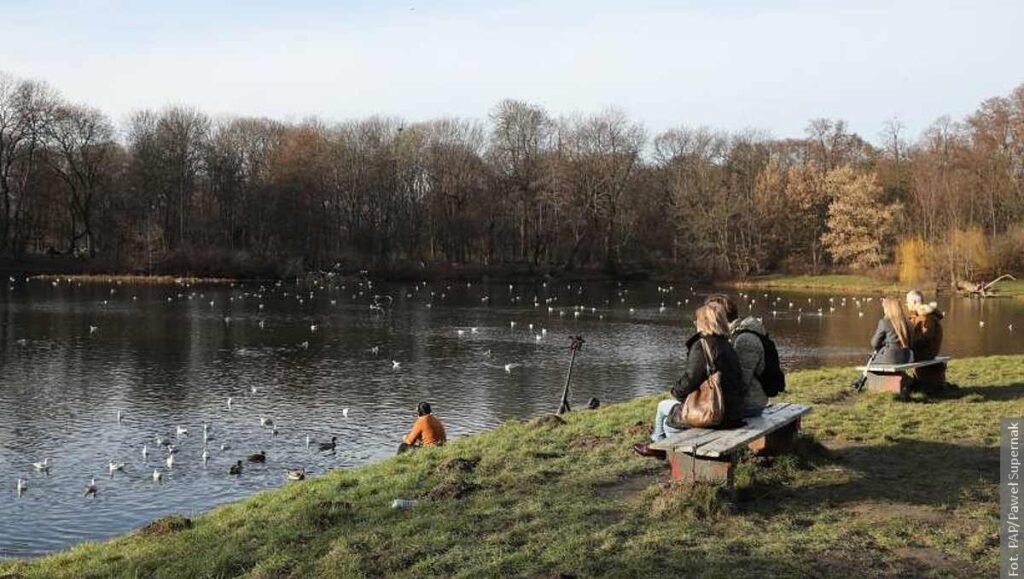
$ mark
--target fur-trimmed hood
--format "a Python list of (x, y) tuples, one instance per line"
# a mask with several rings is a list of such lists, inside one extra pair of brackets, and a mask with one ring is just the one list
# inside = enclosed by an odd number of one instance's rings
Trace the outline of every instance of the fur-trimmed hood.
[(909, 308), (912, 314), (915, 314), (919, 316), (924, 316), (933, 315), (939, 319), (944, 317), (942, 312), (938, 309), (936, 301), (925, 304), (919, 304)]

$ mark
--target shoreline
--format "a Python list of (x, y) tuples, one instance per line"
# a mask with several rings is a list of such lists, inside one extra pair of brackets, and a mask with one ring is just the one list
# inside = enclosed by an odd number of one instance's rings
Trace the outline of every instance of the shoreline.
[[(997, 526), (987, 514), (997, 505), (998, 435), (989, 429), (991, 419), (1019, 409), (1024, 355), (958, 359), (950, 366), (950, 379), (962, 385), (961, 397), (924, 404), (902, 403), (885, 394), (849, 394), (848, 384), (856, 372), (844, 367), (794, 372), (783, 400), (813, 404), (797, 454), (771, 459), (745, 458), (737, 468), (735, 495), (724, 495), (714, 486), (683, 487), (669, 483), (664, 464), (633, 455), (628, 446), (643, 439), (660, 394), (567, 414), (561, 421), (542, 416), (528, 421), (509, 421), (491, 430), (455, 439), (443, 448), (418, 451), (352, 469), (342, 469), (263, 492), (191, 518), (164, 517), (142, 528), (101, 543), (85, 543), (39, 558), (0, 561), (0, 577), (159, 576), (419, 576), (598, 575), (610, 573), (645, 577), (658, 572), (720, 575), (741, 566), (763, 576), (840, 574), (864, 576), (910, 571), (968, 576), (991, 575), (998, 567), (998, 542), (990, 542)], [(723, 541), (747, 545), (730, 557), (717, 557)], [(410, 509), (391, 509), (395, 498), (417, 499)], [(907, 524), (927, 524), (909, 537)], [(677, 555), (680, 537), (687, 537), (683, 553)]]

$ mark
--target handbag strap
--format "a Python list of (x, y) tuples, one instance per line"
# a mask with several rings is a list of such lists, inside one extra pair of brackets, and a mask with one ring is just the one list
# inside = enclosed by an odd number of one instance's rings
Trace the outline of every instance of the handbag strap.
[(712, 355), (706, 338), (703, 335), (700, 340), (705, 354), (706, 364), (706, 368), (707, 376), (710, 377), (714, 373), (715, 367)]

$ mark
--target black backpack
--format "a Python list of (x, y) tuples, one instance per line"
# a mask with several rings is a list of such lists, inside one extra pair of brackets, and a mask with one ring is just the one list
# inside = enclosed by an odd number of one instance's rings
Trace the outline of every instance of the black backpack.
[(767, 336), (755, 331), (747, 329), (743, 329), (736, 332), (737, 336), (743, 333), (748, 333), (756, 335), (760, 340), (764, 353), (764, 368), (761, 374), (757, 377), (765, 394), (769, 397), (774, 397), (785, 391), (785, 374), (781, 368), (778, 350), (773, 340)]

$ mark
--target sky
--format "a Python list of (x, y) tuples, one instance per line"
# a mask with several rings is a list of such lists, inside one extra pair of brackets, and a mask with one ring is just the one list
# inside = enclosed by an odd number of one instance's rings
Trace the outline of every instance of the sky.
[(877, 140), (886, 121), (897, 117), (913, 138), (942, 114), (962, 119), (987, 98), (1007, 95), (1024, 80), (1024, 1), (829, 0), (559, 1), (377, 0), (117, 1), (0, 0), (0, 71), (48, 82), (69, 100), (93, 105), (120, 121), (137, 109), (192, 105), (212, 115), (252, 115), (294, 121), (313, 116), (337, 121), (374, 115), (399, 116), (412, 122), (445, 116), (483, 119), (501, 99), (514, 98), (541, 105), (554, 115), (598, 112), (612, 106), (623, 110), (653, 133), (676, 126), (705, 126), (732, 131), (758, 129), (778, 138), (801, 136), (810, 118), (841, 118), (868, 140)]

